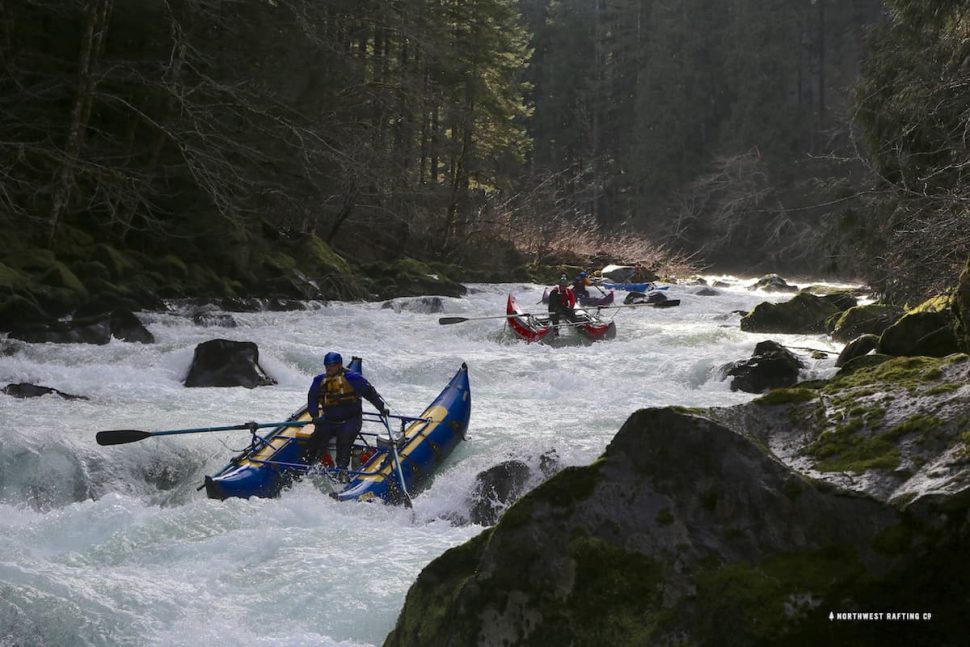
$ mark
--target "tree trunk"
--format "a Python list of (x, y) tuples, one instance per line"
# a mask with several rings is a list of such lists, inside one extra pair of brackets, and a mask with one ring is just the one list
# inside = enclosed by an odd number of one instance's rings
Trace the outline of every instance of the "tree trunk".
[(71, 197), (76, 172), (94, 99), (94, 95), (97, 84), (97, 68), (103, 49), (113, 0), (86, 0), (75, 98), (71, 111), (67, 138), (64, 148), (64, 158), (54, 180), (48, 227), (48, 244), (52, 245), (65, 209)]

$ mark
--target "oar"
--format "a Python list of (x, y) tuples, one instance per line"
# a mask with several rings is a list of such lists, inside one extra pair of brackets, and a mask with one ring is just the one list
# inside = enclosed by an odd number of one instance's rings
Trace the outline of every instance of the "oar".
[(235, 425), (198, 428), (167, 430), (152, 432), (137, 430), (109, 430), (96, 432), (96, 440), (99, 445), (112, 445), (136, 442), (154, 436), (200, 433), (233, 430), (253, 430), (266, 427), (295, 426), (302, 426), (313, 423), (310, 421), (296, 421), (292, 421), (259, 423), (251, 422)]
[(527, 313), (520, 313), (518, 314), (509, 314), (498, 316), (477, 317), (473, 318), (457, 317), (445, 317), (439, 318), (438, 323), (441, 325), (447, 325), (461, 323), (469, 321), (474, 321), (496, 319), (504, 319), (516, 317), (540, 316)]
[(391, 445), (391, 449), (399, 479), (401, 491), (404, 496), (404, 503), (407, 508), (413, 509), (413, 503), (407, 491), (403, 472), (401, 468), (399, 456), (397, 450), (397, 444), (392, 434), (386, 417), (382, 416), (381, 418), (388, 433), (389, 440)]
[(679, 306), (681, 300), (677, 299), (669, 299), (664, 301), (648, 303), (647, 302), (643, 303), (619, 305), (613, 305), (601, 306), (600, 309), (628, 308), (645, 307), (645, 306), (662, 308), (667, 307)]

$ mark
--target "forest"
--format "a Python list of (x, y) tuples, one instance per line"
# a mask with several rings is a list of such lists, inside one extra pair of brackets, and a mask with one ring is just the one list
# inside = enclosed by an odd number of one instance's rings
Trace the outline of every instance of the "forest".
[(889, 301), (909, 303), (954, 283), (970, 252), (968, 127), (970, 123), (970, 10), (962, 3), (895, 0), (137, 0), (0, 0), (0, 283), (10, 309), (39, 285), (88, 294), (154, 291), (163, 296), (295, 291), (269, 276), (296, 269), (334, 284), (330, 295), (359, 296), (341, 282), (357, 266), (405, 258), (488, 272), (495, 280), (542, 258), (648, 260), (661, 272), (664, 262), (746, 274), (773, 271), (864, 280)]

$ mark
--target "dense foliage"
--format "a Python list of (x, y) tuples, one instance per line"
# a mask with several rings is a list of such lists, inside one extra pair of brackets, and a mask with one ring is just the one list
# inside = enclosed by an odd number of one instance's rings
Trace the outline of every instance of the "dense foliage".
[(218, 267), (243, 265), (260, 243), (318, 238), (357, 262), (404, 255), (484, 266), (511, 266), (564, 247), (590, 255), (618, 241), (613, 257), (648, 258), (645, 239), (721, 269), (864, 275), (897, 299), (938, 289), (953, 277), (967, 255), (966, 215), (967, 9), (959, 2), (793, 0), (294, 0), (0, 0), (0, 233), (7, 247), (42, 246), (57, 250), (77, 242), (78, 230), (121, 248)]
[(915, 303), (921, 296), (951, 287), (970, 254), (970, 198), (968, 130), (970, 123), (970, 10), (964, 2), (925, 3), (912, 0), (890, 0), (891, 19), (874, 34), (855, 100), (874, 192), (853, 218), (871, 238), (865, 258), (871, 260), (869, 278), (894, 298)]
[(4, 229), (19, 228), (56, 246), (68, 226), (82, 227), (119, 243), (153, 249), (180, 238), (202, 236), (226, 255), (266, 228), (297, 234), (314, 233), (357, 254), (377, 257), (411, 247), (446, 249), (462, 235), (483, 191), (521, 165), (527, 144), (521, 121), (527, 114), (519, 72), (527, 56), (525, 37), (510, 1), (468, 2), (445, 0), (383, 2), (287, 0), (240, 2), (229, 0), (28, 0), (4, 6), (0, 48), (3, 70), (0, 80), (0, 193)]

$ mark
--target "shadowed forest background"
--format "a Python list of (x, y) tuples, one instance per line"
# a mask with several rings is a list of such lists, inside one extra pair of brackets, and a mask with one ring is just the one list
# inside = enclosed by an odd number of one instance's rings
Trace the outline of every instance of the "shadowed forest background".
[(106, 293), (120, 289), (194, 294), (293, 293), (268, 277), (291, 270), (340, 278), (320, 270), (408, 257), (486, 271), (507, 271), (544, 258), (652, 259), (658, 270), (671, 259), (697, 267), (750, 274), (771, 271), (865, 279), (889, 300), (913, 301), (953, 283), (968, 254), (967, 128), (970, 123), (970, 11), (962, 3), (907, 0), (248, 0), (0, 0), (0, 285), (15, 296), (28, 279), (62, 290)]

